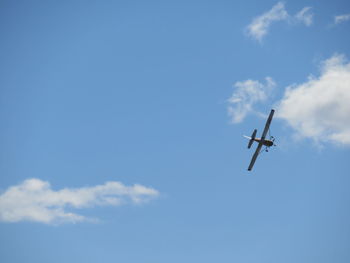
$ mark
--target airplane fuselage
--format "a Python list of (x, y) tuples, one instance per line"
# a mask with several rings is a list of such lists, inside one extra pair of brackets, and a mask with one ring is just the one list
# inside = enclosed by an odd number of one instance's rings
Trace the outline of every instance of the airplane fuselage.
[[(268, 147), (274, 146), (272, 145), (274, 144), (273, 141), (265, 139), (263, 142), (263, 145), (267, 146)], [(259, 144), (261, 140), (261, 139), (262, 138), (254, 138), (254, 141), (258, 142)]]

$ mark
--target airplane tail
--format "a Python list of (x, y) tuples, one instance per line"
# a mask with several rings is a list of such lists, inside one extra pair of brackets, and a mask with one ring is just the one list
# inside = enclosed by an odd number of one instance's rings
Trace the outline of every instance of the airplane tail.
[(248, 149), (250, 149), (253, 143), (256, 136), (257, 130), (258, 129), (254, 129), (253, 133), (252, 133), (251, 137), (245, 136), (245, 137), (249, 139), (248, 145)]

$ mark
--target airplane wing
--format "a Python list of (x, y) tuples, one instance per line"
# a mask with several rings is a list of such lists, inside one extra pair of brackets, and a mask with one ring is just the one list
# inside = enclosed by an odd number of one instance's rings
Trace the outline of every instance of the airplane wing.
[(258, 145), (254, 154), (251, 160), (249, 167), (248, 166), (248, 171), (251, 171), (258, 156), (263, 145), (263, 141), (261, 140)]
[(271, 109), (271, 111), (266, 123), (265, 126), (264, 130), (262, 134), (261, 139), (262, 141), (265, 140), (266, 135), (269, 129), (269, 127), (271, 123), (274, 113), (275, 112), (274, 109)]

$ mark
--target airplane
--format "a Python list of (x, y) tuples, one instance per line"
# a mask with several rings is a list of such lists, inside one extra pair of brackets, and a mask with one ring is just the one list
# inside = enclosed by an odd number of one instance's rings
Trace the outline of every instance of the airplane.
[(277, 146), (274, 144), (275, 138), (272, 136), (270, 136), (270, 139), (266, 139), (267, 131), (268, 133), (269, 129), (275, 110), (273, 109), (272, 108), (268, 118), (263, 131), (261, 138), (256, 138), (257, 129), (255, 129), (250, 137), (244, 135), (245, 138), (249, 139), (248, 145), (248, 149), (250, 149), (254, 141), (258, 143), (258, 145), (252, 158), (247, 171), (251, 171), (258, 156), (262, 151), (261, 149), (264, 145), (265, 147), (265, 151), (268, 152), (269, 147), (273, 146)]

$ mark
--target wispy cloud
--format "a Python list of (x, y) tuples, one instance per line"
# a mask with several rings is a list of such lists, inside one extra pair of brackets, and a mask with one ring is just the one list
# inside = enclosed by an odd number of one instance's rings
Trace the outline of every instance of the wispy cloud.
[(266, 36), (272, 23), (279, 21), (284, 21), (293, 24), (293, 22), (302, 22), (309, 27), (313, 21), (313, 15), (311, 11), (311, 7), (304, 7), (294, 16), (289, 15), (285, 7), (284, 2), (279, 2), (270, 9), (270, 10), (257, 17), (255, 17), (251, 23), (247, 27), (247, 34), (261, 42), (264, 36)]
[(278, 21), (285, 20), (288, 18), (288, 14), (286, 10), (285, 11), (285, 6), (283, 2), (279, 2), (274, 6), (270, 10), (259, 16), (253, 19), (252, 23), (247, 27), (249, 35), (258, 40), (261, 41), (263, 37), (267, 34), (270, 26), (272, 22)]
[(74, 223), (84, 221), (93, 221), (93, 219), (74, 213), (66, 211), (70, 208), (78, 209), (97, 206), (117, 206), (128, 203), (143, 203), (159, 195), (157, 190), (136, 184), (132, 186), (126, 186), (119, 182), (107, 182), (104, 184), (91, 187), (75, 188), (66, 188), (56, 191), (52, 190), (49, 182), (43, 181), (39, 179), (34, 178), (23, 181), (21, 184), (10, 187), (0, 196), (0, 221), (7, 222), (32, 221), (50, 224), (65, 223), (63, 222)]
[(234, 84), (235, 90), (232, 95), (228, 100), (228, 113), (233, 123), (238, 123), (242, 121), (248, 113), (254, 112), (254, 106), (256, 103), (263, 102), (268, 98), (272, 90), (276, 85), (272, 78), (266, 76), (265, 80), (265, 84), (258, 81), (252, 80), (248, 80), (241, 82), (237, 82)]
[(350, 64), (343, 55), (336, 54), (322, 63), (320, 76), (316, 77), (311, 76), (305, 83), (291, 86), (287, 88), (284, 95), (277, 108), (277, 117), (281, 118), (287, 121), (291, 127), (293, 127), (298, 134), (303, 137), (309, 137), (319, 142), (330, 141), (339, 144), (350, 145), (350, 123), (349, 119), (350, 113)]
[(299, 11), (294, 17), (296, 21), (298, 21), (302, 22), (307, 26), (308, 26), (312, 25), (313, 21), (313, 13), (311, 11), (311, 7), (305, 7)]
[(339, 24), (347, 21), (350, 20), (350, 13), (348, 14), (338, 15), (334, 17), (334, 24)]

